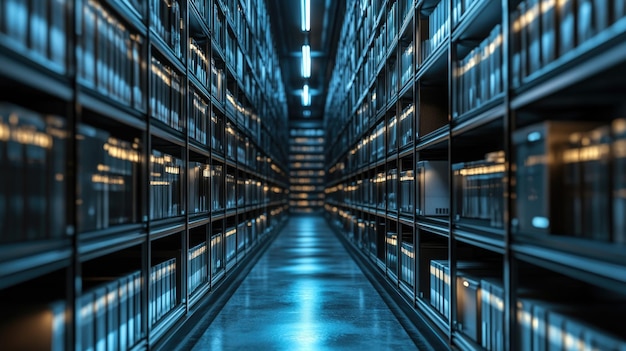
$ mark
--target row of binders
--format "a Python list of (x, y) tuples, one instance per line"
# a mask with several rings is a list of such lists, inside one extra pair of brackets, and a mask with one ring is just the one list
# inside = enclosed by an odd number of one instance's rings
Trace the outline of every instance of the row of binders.
[(176, 258), (172, 258), (151, 267), (150, 271), (148, 311), (149, 319), (151, 325), (155, 325), (176, 306), (177, 300), (176, 270), (177, 265)]
[(160, 38), (164, 41), (177, 57), (182, 58), (182, 45), (181, 40), (183, 28), (183, 20), (181, 8), (178, 0), (150, 0), (150, 22), (152, 28)]
[(250, 141), (251, 140), (238, 130), (234, 128), (230, 122), (227, 122), (226, 127), (226, 156), (232, 160), (236, 160), (240, 164), (245, 165), (253, 169), (257, 169), (257, 161), (260, 155), (257, 150), (256, 146)]
[(434, 52), (441, 46), (444, 44), (450, 32), (450, 20), (448, 6), (448, 1), (439, 1), (432, 12), (428, 15), (428, 39), (422, 41), (421, 63), (425, 62), (430, 56)]
[(208, 86), (209, 80), (209, 76), (208, 72), (210, 71), (209, 62), (206, 53), (206, 46), (204, 41), (198, 42), (195, 38), (190, 38), (189, 70), (199, 81), (203, 88), (204, 87)]
[(212, 165), (211, 170), (211, 202), (212, 210), (215, 211), (223, 210), (225, 205), (224, 201), (225, 197), (224, 175), (223, 166), (221, 165)]
[(77, 212), (78, 232), (86, 232), (104, 229), (111, 226), (138, 222), (138, 213), (140, 174), (142, 155), (139, 139), (123, 139), (112, 135), (108, 131), (82, 124), (77, 129), (78, 156), (77, 191)]
[(206, 164), (198, 162), (190, 162), (189, 169), (190, 174), (189, 177), (189, 205), (190, 207), (188, 212), (191, 214), (205, 213), (209, 211), (211, 206), (210, 200), (211, 198), (210, 188), (211, 174), (211, 167)]
[(387, 187), (386, 191), (387, 205), (387, 209), (390, 211), (396, 211), (398, 208), (398, 178), (397, 169), (390, 169), (387, 174)]
[(459, 61), (455, 76), (457, 84), (457, 104), (454, 113), (454, 117), (457, 118), (467, 112), (480, 107), (499, 96), (503, 93), (503, 77), (502, 73), (503, 67), (502, 29), (500, 25), (496, 25), (491, 31), (488, 37), (479, 44), (479, 46), (471, 50), (468, 55)]
[(226, 262), (229, 262), (236, 257), (237, 249), (237, 229), (234, 227), (225, 230), (224, 234), (225, 248), (225, 254)]
[(626, 350), (626, 341), (620, 327), (606, 320), (616, 313), (623, 314), (623, 309), (616, 303), (577, 303), (573, 305), (559, 300), (545, 299), (529, 291), (516, 299), (517, 315), (517, 349), (522, 351), (551, 350), (610, 350), (621, 351)]
[(211, 117), (212, 111), (207, 101), (195, 91), (193, 90), (191, 110), (188, 119), (188, 134), (191, 139), (195, 140), (205, 146), (207, 142), (207, 135), (209, 131), (209, 118)]
[(400, 253), (401, 257), (400, 261), (400, 277), (402, 281), (406, 283), (410, 286), (414, 286), (415, 280), (415, 251), (414, 247), (412, 243), (403, 241), (401, 244)]
[[(598, 303), (590, 301), (581, 302), (559, 294), (554, 295), (535, 291), (531, 288), (524, 288), (519, 290), (516, 302), (516, 325), (514, 331), (516, 338), (516, 350), (525, 351), (556, 350), (626, 350), (626, 339), (617, 332), (619, 328), (605, 320), (609, 316), (623, 312), (613, 303)], [(502, 283), (490, 264), (470, 261), (457, 262), (456, 295), (456, 329), (488, 351), (503, 351), (507, 349), (504, 343), (504, 291)], [(431, 260), (430, 265), (430, 303), (443, 317), (448, 318), (450, 312), (450, 290), (451, 286), (449, 264), (447, 260)], [(563, 287), (569, 289), (577, 286), (563, 282)]]
[(68, 5), (66, 0), (59, 0), (40, 2), (21, 0), (4, 0), (0, 6), (0, 42), (25, 55), (44, 66), (60, 73), (65, 73), (67, 65), (67, 25), (68, 21), (67, 14)]
[(95, 0), (84, 1), (77, 24), (82, 33), (76, 44), (78, 81), (85, 86), (96, 90), (100, 93), (125, 105), (141, 111), (145, 109), (143, 87), (145, 83), (144, 79), (143, 38), (130, 30), (113, 12)]
[(413, 125), (414, 119), (414, 106), (412, 103), (404, 107), (400, 115), (399, 122), (399, 148), (401, 149), (413, 143), (414, 139)]
[(198, 42), (195, 38), (190, 38), (189, 69), (198, 80), (201, 86), (198, 88), (208, 88), (210, 85), (210, 92), (215, 99), (220, 103), (224, 103), (225, 99), (225, 74), (222, 68), (217, 67), (215, 59), (207, 57), (207, 54), (203, 42)]
[(184, 162), (180, 159), (163, 152), (153, 150), (151, 155), (150, 184), (150, 197), (151, 201), (150, 212), (150, 219), (159, 219), (183, 215), (185, 210), (184, 201), (184, 185), (185, 167)]
[[(626, 181), (624, 177), (626, 166), (626, 119), (614, 119), (610, 125), (593, 122), (568, 122), (548, 121), (517, 130), (513, 136), (515, 146), (516, 176), (516, 223), (515, 232), (540, 235), (551, 234), (570, 236), (620, 244), (626, 243), (626, 222), (624, 218)], [(551, 159), (550, 163), (538, 162), (544, 159)], [(535, 192), (537, 197), (530, 197)]]
[(400, 59), (400, 67), (401, 77), (400, 81), (402, 87), (410, 80), (413, 75), (413, 71), (414, 63), (413, 65), (414, 51), (414, 45), (412, 41), (402, 52)]
[(201, 243), (189, 249), (188, 256), (188, 272), (189, 270), (188, 279), (188, 290), (191, 294), (199, 287), (208, 282), (208, 252), (206, 243)]
[(511, 14), (512, 31), (512, 81), (514, 87), (518, 87), (528, 78), (532, 79), (533, 75), (560, 57), (567, 55), (578, 47), (592, 41), (594, 37), (618, 22), (623, 22), (626, 12), (626, 5), (623, 0), (562, 0), (554, 1), (524, 0), (518, 5)]
[(61, 238), (65, 236), (66, 172), (66, 153), (67, 133), (65, 120), (59, 117), (40, 114), (14, 105), (2, 103), (0, 109), (0, 190), (0, 243), (8, 243), (57, 238)]
[(125, 276), (114, 280), (85, 292), (78, 298), (77, 333), (77, 350), (127, 350), (134, 346), (144, 336), (142, 309), (142, 283), (141, 272), (137, 271)]
[[(380, 28), (376, 37), (374, 40), (374, 45), (371, 49), (370, 60), (372, 60), (374, 71), (382, 63), (385, 58), (385, 55), (387, 50), (386, 41), (385, 42), (386, 36), (386, 27), (384, 23)], [(354, 53), (351, 54), (354, 55)]]
[[(496, 272), (491, 265), (487, 263), (468, 261), (458, 261), (457, 266), (456, 291), (456, 330), (480, 345), (486, 350), (493, 351), (504, 351), (504, 291), (501, 283), (496, 276)], [(450, 270), (448, 260), (430, 260), (430, 302), (434, 309), (447, 320), (451, 312), (450, 293), (451, 285)]]
[(152, 116), (175, 130), (182, 131), (185, 126), (182, 111), (183, 93), (182, 76), (171, 67), (160, 62), (154, 55), (151, 62), (151, 82), (150, 107)]
[(483, 160), (452, 164), (455, 199), (455, 219), (460, 223), (464, 220), (479, 221), (485, 225), (496, 228), (502, 228), (504, 224), (504, 183), (506, 168), (503, 151), (487, 154)]
[[(390, 169), (387, 173), (381, 172), (376, 174), (371, 177), (327, 189), (327, 198), (339, 202), (364, 206), (374, 206), (380, 209), (387, 209), (391, 211), (399, 210), (401, 213), (411, 215), (415, 206), (415, 213), (419, 216), (449, 216), (448, 165), (447, 161), (418, 161), (416, 165), (416, 171), (409, 169), (402, 170), (398, 173), (398, 169)], [(415, 187), (417, 181), (417, 201), (414, 193)]]
[(415, 183), (414, 174), (413, 170), (405, 170), (400, 172), (400, 179), (399, 177), (400, 185), (399, 212), (405, 214), (412, 214), (414, 210), (414, 199)]
[(223, 246), (222, 233), (212, 234), (211, 239), (211, 276), (214, 277), (220, 271), (224, 268), (224, 250)]
[(396, 232), (387, 232), (385, 237), (386, 249), (386, 265), (388, 269), (392, 272), (396, 272), (398, 264), (398, 254), (397, 250), (398, 244), (398, 236)]

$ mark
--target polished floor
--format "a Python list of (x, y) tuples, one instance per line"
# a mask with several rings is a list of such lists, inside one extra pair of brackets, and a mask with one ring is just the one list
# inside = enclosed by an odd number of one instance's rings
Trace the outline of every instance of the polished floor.
[(297, 216), (292, 218), (275, 241), (255, 266), (207, 329), (182, 348), (195, 351), (208, 350), (413, 350), (418, 349), (412, 340), (377, 292), (350, 257), (322, 217)]

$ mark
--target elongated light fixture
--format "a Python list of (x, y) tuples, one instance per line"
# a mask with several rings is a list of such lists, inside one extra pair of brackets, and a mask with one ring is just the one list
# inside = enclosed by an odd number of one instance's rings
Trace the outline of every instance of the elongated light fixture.
[(310, 0), (301, 0), (301, 15), (302, 31), (310, 31)]
[(310, 46), (306, 44), (302, 46), (302, 76), (305, 78), (310, 78), (311, 76), (311, 57)]
[(311, 102), (311, 98), (308, 84), (306, 84), (303, 86), (302, 97), (302, 105), (305, 106), (310, 106)]

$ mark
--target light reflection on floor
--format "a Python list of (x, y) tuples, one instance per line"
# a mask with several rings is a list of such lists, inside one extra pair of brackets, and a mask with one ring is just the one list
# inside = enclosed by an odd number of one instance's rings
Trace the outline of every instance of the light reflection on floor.
[(192, 351), (214, 350), (413, 350), (415, 346), (400, 324), (321, 218), (322, 217), (293, 217), (282, 233), (253, 269), (210, 326), (199, 338)]

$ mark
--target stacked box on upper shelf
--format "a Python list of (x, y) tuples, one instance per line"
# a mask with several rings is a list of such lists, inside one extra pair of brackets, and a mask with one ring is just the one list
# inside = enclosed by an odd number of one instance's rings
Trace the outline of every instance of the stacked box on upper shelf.
[(60, 73), (65, 73), (67, 68), (67, 26), (68, 22), (67, 13), (68, 4), (66, 0), (58, 0), (42, 2), (29, 6), (29, 1), (13, 0), (5, 0), (0, 6), (0, 36), (1, 42), (15, 50), (26, 54), (35, 61), (50, 69), (54, 70)]
[(145, 89), (145, 69), (141, 68), (145, 65), (143, 46), (143, 38), (133, 30), (129, 30), (124, 23), (114, 16), (112, 12), (95, 1), (84, 1), (80, 10), (81, 15), (77, 24), (82, 32), (80, 39), (76, 42), (77, 52), (77, 75), (80, 83), (124, 104), (141, 111), (145, 110), (145, 106), (143, 90)]
[(419, 161), (416, 166), (418, 198), (416, 214), (420, 216), (449, 216), (449, 210), (448, 161)]

